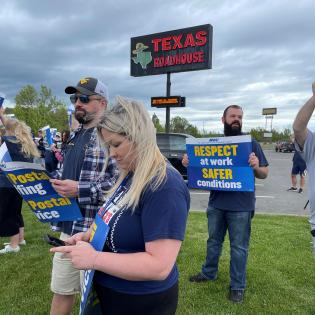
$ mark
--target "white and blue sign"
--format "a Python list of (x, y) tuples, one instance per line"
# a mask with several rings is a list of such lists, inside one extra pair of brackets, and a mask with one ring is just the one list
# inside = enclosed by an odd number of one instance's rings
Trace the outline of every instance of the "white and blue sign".
[(49, 125), (46, 126), (41, 129), (42, 130), (44, 134), (44, 138), (45, 138), (48, 145), (51, 146), (53, 143), (53, 138), (51, 130)]
[(33, 212), (39, 220), (44, 223), (48, 222), (67, 221), (77, 221), (83, 219), (81, 212), (74, 198), (63, 197), (56, 193), (50, 182), (50, 177), (43, 167), (35, 163), (17, 162), (7, 162), (1, 164), (1, 169), (14, 187), (22, 197), (28, 204)]
[(252, 152), (252, 147), (251, 136), (243, 136), (224, 137), (214, 138), (186, 138), (186, 144), (187, 152), (189, 160), (189, 164), (187, 172), (188, 176), (188, 186), (191, 188), (209, 190), (240, 191), (254, 191), (254, 173), (248, 162), (250, 153)]
[(7, 162), (11, 162), (12, 160), (8, 150), (5, 142), (3, 142), (3, 143), (0, 147), (0, 164)]

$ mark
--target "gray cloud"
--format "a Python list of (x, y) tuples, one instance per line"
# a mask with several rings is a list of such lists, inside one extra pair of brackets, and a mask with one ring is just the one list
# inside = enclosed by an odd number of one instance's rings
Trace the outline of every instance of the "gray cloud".
[(165, 95), (166, 85), (166, 75), (137, 78), (130, 77), (130, 37), (209, 23), (213, 25), (214, 30), (213, 49), (213, 69), (193, 72), (171, 74), (172, 94), (186, 96), (187, 108), (173, 109), (170, 116), (181, 115), (200, 128), (211, 130), (223, 130), (219, 120), (225, 106), (232, 103), (242, 104), (245, 112), (244, 128), (265, 127), (265, 121), (261, 113), (263, 107), (278, 107), (278, 114), (274, 117), (273, 124), (279, 130), (290, 126), (298, 109), (311, 95), (311, 84), (314, 79), (315, 67), (313, 54), (315, 50), (313, 13), (314, 5), (312, 0), (303, 0), (296, 3), (288, 0), (266, 1), (254, 3), (248, 0), (234, 1), (208, 1), (204, 0), (180, 1), (156, 1), (150, 5), (144, 0), (127, 1), (69, 0), (44, 1), (36, 0), (21, 1), (13, 0), (5, 0), (1, 2), (0, 17), (0, 40), (2, 44), (0, 52), (0, 94), (7, 98), (6, 104), (13, 106), (15, 96), (24, 85), (31, 84), (38, 88), (42, 84), (51, 88), (56, 96), (68, 103), (68, 99), (64, 93), (64, 87), (77, 82), (80, 77), (88, 75), (98, 77), (108, 84), (111, 98), (118, 94), (140, 99), (147, 105), (150, 112), (156, 112), (163, 122), (165, 117), (165, 111), (149, 108), (150, 96)]

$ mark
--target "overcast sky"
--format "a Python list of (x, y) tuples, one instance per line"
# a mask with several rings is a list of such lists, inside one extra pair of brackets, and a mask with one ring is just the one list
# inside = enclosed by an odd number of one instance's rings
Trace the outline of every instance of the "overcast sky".
[[(139, 77), (130, 77), (130, 38), (143, 35), (206, 24), (213, 25), (213, 52), (212, 69), (171, 74), (171, 94), (186, 96), (186, 108), (171, 109), (171, 118), (178, 115), (186, 118), (200, 129), (222, 131), (222, 125), (220, 121), (224, 107), (232, 103), (241, 105), (244, 109), (244, 131), (256, 127), (265, 127), (265, 119), (262, 115), (262, 108), (277, 107), (278, 111), (273, 120), (273, 126), (277, 129), (290, 128), (297, 111), (311, 95), (311, 84), (315, 79), (315, 0), (226, 1), (222, 0), (158, 0), (152, 1), (140, 0), (126, 1), (38, 0), (2, 0), (0, 11), (0, 96), (6, 97), (5, 106), (14, 106), (14, 97), (24, 85), (31, 84), (38, 90), (41, 84), (52, 89), (54, 95), (69, 104), (68, 98), (63, 91), (66, 86), (76, 84), (79, 79), (86, 76), (91, 76), (99, 78), (108, 85), (111, 102), (117, 94), (141, 100), (146, 104), (151, 113), (155, 112), (163, 123), (165, 119), (165, 109), (150, 109), (150, 97), (166, 95), (166, 75)], [(270, 129), (270, 121), (266, 127)]]

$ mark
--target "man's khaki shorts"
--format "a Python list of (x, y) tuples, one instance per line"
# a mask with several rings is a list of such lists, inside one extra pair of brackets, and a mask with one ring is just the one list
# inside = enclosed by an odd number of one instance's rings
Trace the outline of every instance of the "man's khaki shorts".
[[(84, 273), (77, 269), (72, 266), (71, 259), (67, 258), (63, 258), (64, 254), (60, 253), (55, 253), (53, 260), (52, 274), (51, 283), (51, 292), (62, 295), (72, 295), (80, 292), (80, 285), (82, 277), (81, 273)], [(60, 239), (65, 240), (71, 236), (61, 232)]]

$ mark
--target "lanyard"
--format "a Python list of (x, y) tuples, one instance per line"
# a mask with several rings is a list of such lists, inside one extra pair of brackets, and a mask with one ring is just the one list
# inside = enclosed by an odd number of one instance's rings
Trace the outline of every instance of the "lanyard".
[(98, 213), (100, 217), (103, 217), (105, 213), (109, 211), (113, 213), (113, 214), (116, 213), (119, 209), (118, 205), (117, 207), (118, 202), (122, 199), (125, 194), (129, 189), (130, 185), (130, 183), (127, 185), (128, 182), (131, 177), (131, 173), (128, 173), (127, 175), (120, 184), (114, 193), (107, 199), (103, 205), (99, 210)]
[[(107, 199), (103, 205), (99, 210), (96, 216), (95, 221), (93, 225), (93, 230), (91, 235), (90, 242), (94, 248), (98, 251), (102, 251), (109, 232), (109, 222), (115, 213), (120, 210), (122, 210), (126, 207), (120, 208), (117, 205), (123, 197), (130, 187), (130, 179), (132, 175), (128, 173), (113, 194)], [(97, 303), (95, 303), (94, 297), (91, 292), (91, 288), (95, 270), (86, 270), (84, 276), (83, 286), (82, 293), (80, 309), (80, 314), (99, 314), (97, 307)]]

